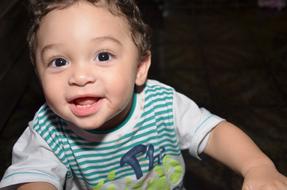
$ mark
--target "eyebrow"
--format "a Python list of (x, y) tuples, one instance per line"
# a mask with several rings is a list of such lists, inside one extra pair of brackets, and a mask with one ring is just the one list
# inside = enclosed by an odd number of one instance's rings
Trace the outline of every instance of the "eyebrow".
[(92, 39), (92, 41), (114, 41), (112, 42), (119, 44), (117, 45), (122, 45), (122, 42), (119, 40), (111, 36), (100, 36), (102, 37), (97, 37)]
[[(99, 36), (101, 37), (92, 38), (91, 41), (96, 42), (107, 41), (111, 41), (121, 46), (122, 46), (122, 42), (115, 38), (110, 36)], [(43, 55), (45, 51), (49, 50), (50, 49), (54, 49), (52, 48), (60, 46), (63, 44), (59, 43), (51, 43), (53, 44), (49, 44), (43, 47), (41, 51), (41, 54), (39, 55)]]

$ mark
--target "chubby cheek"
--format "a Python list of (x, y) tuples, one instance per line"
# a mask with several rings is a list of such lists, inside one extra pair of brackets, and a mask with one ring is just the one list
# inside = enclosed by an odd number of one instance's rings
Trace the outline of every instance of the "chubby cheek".
[(114, 78), (109, 80), (109, 85), (107, 86), (111, 87), (107, 90), (110, 92), (111, 97), (113, 97), (113, 100), (117, 102), (117, 104), (121, 104), (122, 106), (126, 106), (130, 101), (132, 97), (134, 91), (135, 81), (135, 76), (131, 75), (131, 73), (127, 74), (125, 74), (120, 76), (114, 77), (112, 77)]
[(65, 89), (61, 82), (61, 80), (54, 79), (48, 78), (50, 77), (44, 78), (44, 76), (41, 80), (41, 82), (44, 94), (47, 102), (50, 106), (54, 107), (57, 105), (63, 105), (64, 101), (64, 93)]
[(134, 84), (128, 81), (121, 80), (121, 82), (119, 82), (113, 83), (112, 88), (110, 90), (111, 94), (115, 99), (116, 101), (120, 101), (124, 103), (124, 102), (129, 101), (133, 93), (134, 88)]

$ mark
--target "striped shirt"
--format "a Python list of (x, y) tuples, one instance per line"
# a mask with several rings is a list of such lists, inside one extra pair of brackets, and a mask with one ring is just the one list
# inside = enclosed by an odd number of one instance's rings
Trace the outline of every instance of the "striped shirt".
[[(170, 189), (182, 189), (183, 185), (182, 181), (184, 176), (185, 168), (181, 153), (181, 149), (190, 149), (191, 154), (197, 156), (201, 150), (200, 146), (205, 147), (202, 143), (209, 132), (222, 119), (214, 115), (210, 114), (207, 110), (198, 108), (194, 102), (183, 95), (177, 92), (172, 88), (156, 81), (149, 80), (146, 84), (143, 92), (139, 93), (135, 93), (131, 110), (126, 119), (118, 126), (113, 130), (101, 132), (96, 130), (90, 131), (85, 131), (74, 126), (59, 117), (45, 104), (39, 110), (36, 114), (30, 128), (44, 143), (47, 147), (62, 164), (66, 171), (64, 172), (65, 176), (56, 176), (66, 183), (66, 185), (59, 182), (53, 184), (56, 186), (62, 186), (68, 189)], [(3, 179), (13, 176), (15, 177), (20, 175), (12, 175), (15, 169), (9, 171), (9, 168)], [(77, 182), (75, 186), (75, 179)]]

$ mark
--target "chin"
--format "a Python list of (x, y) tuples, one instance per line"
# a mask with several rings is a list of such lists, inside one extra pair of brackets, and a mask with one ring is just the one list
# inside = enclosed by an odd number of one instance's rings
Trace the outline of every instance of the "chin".
[(74, 125), (82, 129), (89, 130), (100, 129), (98, 128), (102, 127), (97, 124), (89, 122), (85, 123), (87, 122), (82, 122), (78, 123), (73, 123)]

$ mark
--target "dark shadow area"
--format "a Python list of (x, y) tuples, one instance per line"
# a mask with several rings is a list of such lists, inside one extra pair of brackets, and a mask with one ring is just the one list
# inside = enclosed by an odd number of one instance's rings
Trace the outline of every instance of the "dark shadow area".
[[(287, 62), (287, 9), (259, 8), (256, 1), (196, 0), (140, 0), (140, 4), (145, 20), (153, 27), (153, 64), (151, 70), (150, 77), (174, 86), (178, 91), (187, 95), (200, 105), (236, 124), (249, 135), (274, 162), (282, 173), (287, 175), (287, 98)], [(29, 19), (26, 10), (27, 2), (18, 0), (1, 0), (0, 5), (0, 54), (1, 58), (0, 81), (0, 111), (1, 115), (0, 126), (0, 177), (10, 163), (12, 146), (23, 131), (39, 106), (43, 101), (40, 88), (31, 63), (25, 41)], [(187, 189), (198, 190), (240, 190), (242, 178), (219, 163), (207, 157), (203, 156), (201, 161), (191, 158), (185, 150), (184, 155), (186, 159), (186, 183)]]
[(25, 1), (11, 0), (3, 0), (0, 4), (0, 55), (1, 59), (0, 80), (0, 114), (1, 112), (0, 127), (0, 176), (2, 176), (5, 169), (10, 165), (11, 159), (11, 153), (13, 145), (26, 127), (28, 126), (28, 122), (32, 119), (35, 112), (43, 101), (41, 97), (41, 91), (38, 84), (38, 81), (35, 75), (33, 67), (29, 60), (29, 56), (28, 49), (26, 45), (26, 36), (28, 24), (28, 18), (26, 10), (26, 5)]
[[(286, 8), (281, 9), (264, 7), (258, 7), (257, 1), (245, 1), (203, 0), (199, 1), (179, 0), (163, 1), (157, 1), (163, 22), (159, 25), (151, 18), (150, 23), (155, 30), (153, 52), (157, 53), (152, 66), (151, 77), (165, 82), (173, 86), (179, 91), (187, 95), (200, 105), (234, 123), (249, 135), (272, 160), (283, 174), (287, 175), (287, 150), (286, 146), (287, 122), (287, 81), (287, 68), (286, 64), (287, 52), (287, 27), (285, 23), (287, 19), (287, 12)], [(241, 190), (242, 178), (238, 175), (221, 164), (204, 156), (201, 161), (192, 158), (184, 151), (187, 172), (186, 179), (187, 189), (193, 189), (208, 190), (212, 189), (229, 190)], [(151, 9), (144, 8), (148, 10), (145, 16), (151, 15)]]

